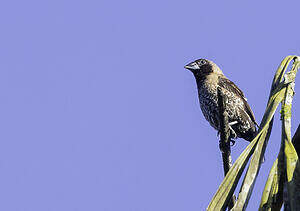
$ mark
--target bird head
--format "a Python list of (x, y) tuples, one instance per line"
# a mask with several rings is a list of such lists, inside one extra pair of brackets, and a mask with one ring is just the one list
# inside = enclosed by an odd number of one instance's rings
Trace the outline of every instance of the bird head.
[(206, 59), (199, 59), (195, 61), (190, 63), (183, 67), (189, 70), (197, 77), (205, 76), (213, 73), (218, 74), (223, 74), (219, 67), (214, 63), (213, 62)]

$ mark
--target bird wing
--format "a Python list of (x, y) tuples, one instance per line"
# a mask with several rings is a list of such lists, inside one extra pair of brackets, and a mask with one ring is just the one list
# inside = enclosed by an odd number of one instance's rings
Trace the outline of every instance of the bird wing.
[(219, 79), (218, 85), (223, 88), (238, 96), (243, 100), (244, 104), (244, 108), (247, 113), (252, 121), (258, 126), (258, 124), (257, 124), (253, 113), (248, 103), (247, 104), (247, 100), (244, 95), (244, 94), (233, 82), (226, 78), (220, 76)]

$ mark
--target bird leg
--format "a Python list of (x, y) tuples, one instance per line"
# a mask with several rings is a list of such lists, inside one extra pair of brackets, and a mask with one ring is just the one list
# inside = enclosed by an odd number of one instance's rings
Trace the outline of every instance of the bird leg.
[[(232, 121), (234, 122), (230, 122), (228, 125), (228, 127), (230, 131), (230, 138), (229, 140), (232, 145), (231, 145), (232, 147), (235, 143), (236, 142), (232, 139), (236, 139), (237, 137), (237, 135), (231, 126), (236, 124), (239, 122), (237, 121)], [(220, 137), (220, 131), (217, 132), (217, 137)], [(222, 147), (220, 142), (220, 144), (220, 150)]]
[(234, 122), (230, 122), (229, 125), (230, 126), (234, 125), (238, 123), (238, 121), (232, 121)]
[(230, 137), (232, 137), (234, 139), (238, 138), (237, 137), (237, 135), (231, 126), (236, 124), (239, 122), (235, 121), (234, 122), (230, 122), (228, 125), (230, 132)]

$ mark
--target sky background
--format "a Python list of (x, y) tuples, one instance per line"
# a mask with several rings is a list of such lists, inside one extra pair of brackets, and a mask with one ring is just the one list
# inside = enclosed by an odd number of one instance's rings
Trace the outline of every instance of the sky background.
[[(198, 58), (205, 58), (215, 61), (227, 76), (243, 90), (259, 123), (264, 112), (273, 76), (281, 60), (287, 55), (300, 54), (299, 1), (200, 1), (196, 0), (176, 1), (101, 0), (97, 1), (60, 0), (42, 1), (34, 0), (22, 1), (12, 0), (0, 2), (0, 106), (0, 210), (11, 211), (172, 211), (197, 211), (205, 209), (223, 178), (222, 162), (215, 130), (210, 127), (200, 111), (195, 80), (190, 72), (184, 69), (184, 65)], [(274, 127), (265, 156), (266, 160), (261, 169), (248, 208), (252, 210), (257, 210), (263, 188), (270, 168), (279, 150), (280, 134), (279, 112), (276, 112)], [(300, 109), (300, 80), (298, 75), (293, 110), (293, 134), (299, 123)], [(240, 138), (232, 149), (234, 160), (246, 146), (247, 142)]]

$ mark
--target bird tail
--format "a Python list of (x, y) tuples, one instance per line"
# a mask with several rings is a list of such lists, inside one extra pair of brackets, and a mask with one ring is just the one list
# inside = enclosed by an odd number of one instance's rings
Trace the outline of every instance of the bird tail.
[(255, 138), (258, 133), (258, 131), (256, 127), (254, 125), (253, 130), (249, 130), (245, 135), (243, 138), (248, 141), (250, 142)]

